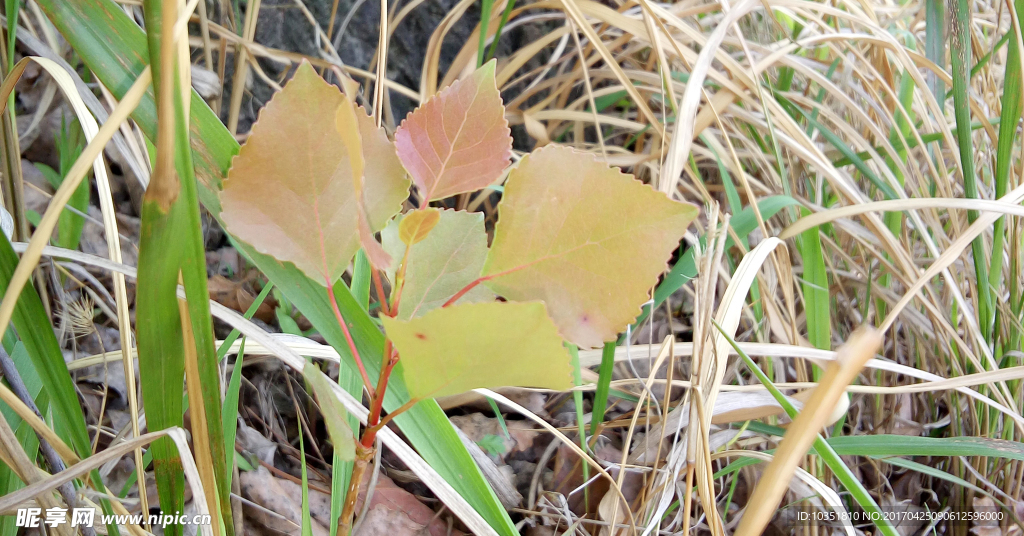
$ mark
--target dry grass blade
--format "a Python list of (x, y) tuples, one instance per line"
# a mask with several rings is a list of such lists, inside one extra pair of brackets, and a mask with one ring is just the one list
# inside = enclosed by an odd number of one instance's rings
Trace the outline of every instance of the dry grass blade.
[(682, 172), (684, 163), (689, 156), (695, 127), (694, 123), (703, 92), (704, 79), (726, 34), (735, 22), (759, 5), (756, 0), (743, 0), (729, 10), (724, 20), (720, 21), (714, 32), (710, 35), (690, 73), (690, 77), (678, 107), (679, 112), (672, 141), (668, 150), (667, 161), (659, 181), (659, 190), (670, 195), (675, 189), (677, 180)]
[[(127, 291), (123, 274), (113, 273), (114, 293), (117, 310), (116, 314), (121, 349), (122, 363), (125, 375), (127, 396), (131, 418), (133, 436), (139, 437), (139, 413), (135, 380), (134, 362), (130, 351), (132, 344), (132, 333)], [(103, 221), (104, 232), (110, 260), (115, 263), (121, 263), (121, 246), (116, 216), (107, 169), (100, 157), (93, 162), (93, 171), (96, 181)], [(68, 72), (59, 64), (47, 58), (28, 57), (45, 69), (55, 80), (74, 110), (87, 140), (90, 141), (97, 136), (99, 128), (78, 92), (78, 88)], [(144, 511), (148, 511), (148, 500), (145, 490), (145, 478), (142, 474), (139, 489), (140, 501)], [(135, 461), (137, 466), (142, 466), (142, 453), (141, 448), (135, 451)]]
[[(26, 500), (43, 496), (60, 485), (80, 477), (110, 461), (123, 456), (162, 437), (168, 437), (174, 442), (182, 456), (186, 478), (195, 492), (194, 498), (198, 513), (208, 516), (210, 511), (202, 492), (202, 484), (184, 432), (180, 429), (168, 429), (158, 432), (150, 433), (127, 441), (90, 457), (58, 474), (37, 481), (13, 493), (0, 497), (0, 511), (8, 511)], [(199, 524), (199, 530), (202, 536), (214, 536), (210, 524)], [(7, 426), (5, 421), (0, 426)]]
[[(36, 230), (28, 247), (22, 257), (0, 304), (0, 326), (8, 326), (14, 311), (18, 296), (30, 277), (41, 256), (42, 249), (47, 243), (57, 223), (58, 216), (85, 175), (89, 168), (99, 156), (103, 148), (140, 101), (152, 80), (148, 66), (112, 113), (97, 134), (84, 150), (53, 197), (47, 210)], [(7, 102), (6, 97), (1, 95), (3, 104)]]

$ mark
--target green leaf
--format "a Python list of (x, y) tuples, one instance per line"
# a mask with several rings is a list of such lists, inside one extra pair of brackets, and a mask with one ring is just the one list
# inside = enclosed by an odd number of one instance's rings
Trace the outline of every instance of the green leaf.
[[(435, 228), (425, 239), (409, 248), (397, 318), (401, 320), (408, 320), (440, 307), (450, 298), (477, 278), (487, 255), (487, 238), (482, 214), (448, 210), (427, 209), (416, 211), (400, 217), (381, 233), (384, 247), (398, 263), (405, 254), (405, 245), (398, 235), (406, 220), (421, 212), (437, 214), (438, 218)], [(467, 303), (493, 300), (494, 295), (485, 288), (475, 287), (455, 303)], [(392, 273), (398, 267), (393, 265)]]
[(615, 339), (617, 334), (636, 318), (685, 231), (698, 212), (695, 206), (670, 200), (665, 195), (598, 161), (595, 156), (564, 147), (548, 146), (525, 157), (509, 175), (492, 246), (482, 272), (487, 286), (498, 294), (515, 301), (543, 300), (565, 339), (587, 349)]
[(432, 311), (421, 317), (406, 321), (382, 317), (386, 332), (399, 353), (406, 383), (412, 397), (418, 399), (456, 394), (476, 388), (518, 386), (565, 390), (572, 387), (570, 359), (555, 325), (540, 302), (518, 303), (493, 302), (452, 306)]
[(303, 371), (303, 375), (313, 390), (320, 405), (321, 411), (327, 425), (328, 432), (334, 446), (336, 456), (346, 461), (351, 461), (355, 459), (355, 439), (352, 429), (346, 421), (348, 413), (340, 401), (334, 394), (326, 376), (313, 364), (307, 361)]
[(495, 456), (499, 456), (506, 451), (504, 439), (500, 436), (492, 434), (487, 434), (478, 441), (477, 444), (479, 446), (490, 455)]

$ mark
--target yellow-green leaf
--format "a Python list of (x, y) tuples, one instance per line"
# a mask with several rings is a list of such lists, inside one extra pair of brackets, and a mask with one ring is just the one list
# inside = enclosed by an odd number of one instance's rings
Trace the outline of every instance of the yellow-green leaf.
[(551, 145), (526, 156), (510, 174), (504, 190), (494, 240), (482, 273), (488, 287), (500, 295), (514, 301), (543, 300), (565, 339), (585, 348), (592, 348), (614, 339), (640, 312), (641, 307), (698, 210), (695, 206), (674, 201), (623, 173), (598, 161), (595, 156)]
[[(408, 189), (408, 184), (387, 139), (338, 89), (322, 80), (308, 63), (303, 62), (286, 86), (263, 108), (250, 136), (233, 160), (221, 192), (222, 218), (228, 231), (263, 253), (294, 264), (309, 277), (323, 284), (339, 277), (363, 242), (369, 240), (399, 209)], [(365, 214), (360, 214), (361, 206), (365, 203)]]
[(449, 86), (408, 115), (394, 135), (399, 157), (423, 196), (423, 203), (483, 188), (497, 180), (508, 165), (511, 153), (512, 141), (501, 97), (495, 82), (495, 62), (491, 61), (477, 69), (472, 75)]
[(408, 195), (409, 182), (398, 158), (393, 144), (389, 141), (384, 130), (376, 127), (373, 121), (361, 107), (357, 110), (350, 106), (338, 107), (335, 125), (344, 140), (355, 134), (360, 138), (364, 168), (363, 175), (354, 182), (358, 204), (358, 230), (361, 244), (368, 258), (375, 267), (382, 269), (390, 265), (392, 261), (388, 255), (374, 237), (374, 233), (382, 229), (390, 217), (399, 212), (403, 201)]
[(399, 237), (404, 244), (410, 246), (419, 242), (425, 239), (437, 224), (440, 218), (440, 211), (432, 208), (426, 208), (424, 209), (415, 211), (406, 215), (399, 224)]
[(357, 118), (362, 147), (363, 160), (365, 164), (363, 182), (364, 194), (367, 218), (372, 232), (379, 232), (386, 226), (393, 216), (401, 211), (402, 205), (409, 194), (410, 181), (397, 155), (395, 146), (388, 138), (384, 128), (377, 128), (373, 120), (361, 106), (354, 112)]
[(308, 361), (303, 368), (303, 375), (312, 389), (319, 403), (321, 412), (327, 425), (328, 432), (336, 453), (343, 461), (352, 461), (355, 457), (355, 440), (353, 432), (346, 421), (347, 412), (341, 402), (332, 391), (327, 379), (319, 369)]
[[(452, 296), (478, 277), (487, 253), (487, 238), (482, 214), (461, 211), (428, 209), (437, 215), (437, 222), (433, 230), (420, 242), (414, 244), (409, 251), (402, 292), (397, 315), (398, 319), (410, 319), (442, 306)], [(394, 272), (405, 253), (406, 246), (399, 236), (401, 227), (420, 210), (402, 216), (384, 230), (382, 236), (384, 248), (392, 255), (394, 262), (389, 274), (394, 282)], [(467, 303), (493, 300), (494, 296), (487, 288), (477, 286), (455, 303)]]
[(516, 386), (563, 390), (572, 388), (570, 359), (555, 325), (540, 302), (515, 303), (492, 302), (457, 305), (434, 310), (421, 317), (406, 321), (382, 317), (386, 332), (399, 353), (405, 380), (411, 396), (415, 398), (446, 396), (477, 388)]

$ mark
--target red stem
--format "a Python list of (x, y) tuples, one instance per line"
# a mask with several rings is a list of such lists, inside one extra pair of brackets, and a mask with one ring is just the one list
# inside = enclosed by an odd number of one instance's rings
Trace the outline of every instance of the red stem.
[(328, 279), (327, 286), (327, 292), (337, 321), (342, 329), (352, 355), (356, 363), (362, 377), (364, 384), (372, 401), (375, 395), (375, 391), (372, 385), (362, 360), (346, 323), (341, 313), (330, 281)]
[(393, 348), (392, 340), (387, 339), (385, 345), (380, 375), (377, 385), (377, 396), (372, 400), (368, 419), (368, 425), (372, 426), (377, 424), (382, 410), (383, 399), (390, 376), (391, 372), (398, 360), (397, 352)]
[(415, 398), (410, 400), (394, 411), (389, 413), (381, 419), (379, 423), (373, 426), (367, 428), (364, 432), (361, 445), (365, 446), (366, 444), (373, 445), (377, 433), (393, 419), (410, 409), (418, 403), (420, 399)]
[(478, 278), (467, 285), (459, 291), (441, 306), (444, 307), (448, 307), (457, 301), (470, 291), (481, 283), (491, 279), (497, 275), (502, 275), (501, 273), (489, 276), (483, 276)]
[(381, 313), (392, 317), (388, 303), (387, 296), (385, 295), (379, 271), (371, 267), (372, 278), (378, 295), (378, 300), (380, 304)]

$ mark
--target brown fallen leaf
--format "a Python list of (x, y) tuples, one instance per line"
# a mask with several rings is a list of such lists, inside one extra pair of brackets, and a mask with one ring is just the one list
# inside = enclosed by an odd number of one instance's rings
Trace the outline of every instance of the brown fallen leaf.
[[(240, 485), (243, 497), (261, 508), (245, 505), (246, 515), (269, 529), (285, 534), (301, 536), (302, 512), (301, 489), (293, 483), (273, 476), (265, 467), (260, 466), (256, 471), (243, 472), (240, 476)], [(313, 489), (309, 490), (311, 516), (314, 511), (313, 505), (326, 502), (329, 520), (330, 498)], [(313, 536), (329, 536), (329, 530), (316, 519), (322, 516), (314, 516), (311, 522)]]
[[(600, 513), (600, 505), (605, 495), (609, 490), (609, 481), (605, 478), (597, 478), (587, 485), (587, 495), (581, 490), (569, 495), (584, 483), (581, 461), (575, 451), (564, 445), (560, 445), (555, 455), (554, 476), (554, 491), (565, 496), (571, 510), (578, 516), (588, 515), (593, 516)], [(619, 474), (619, 464), (622, 460), (622, 454), (620, 450), (609, 445), (599, 443), (594, 452), (596, 459), (607, 463), (602, 463), (611, 477), (617, 479)], [(643, 488), (643, 473), (637, 470), (627, 469), (621, 490), (623, 495), (631, 504), (635, 502)], [(589, 502), (585, 504), (584, 499), (589, 495)], [(593, 477), (594, 473), (592, 469), (589, 476)]]
[(360, 522), (355, 532), (355, 536), (373, 536), (384, 535), (393, 536), (418, 535), (424, 526), (413, 521), (402, 511), (391, 509), (381, 503), (371, 507)]
[[(233, 310), (243, 313), (251, 306), (256, 297), (244, 281), (233, 281), (218, 274), (208, 279), (208, 287), (211, 299)], [(254, 316), (265, 322), (272, 322), (274, 318), (274, 312), (273, 308), (275, 301), (270, 295), (258, 308)]]
[[(446, 522), (431, 509), (420, 501), (416, 496), (395, 484), (393, 480), (381, 474), (371, 497), (366, 521), (372, 523), (371, 527), (391, 527), (383, 532), (368, 532), (361, 525), (357, 533), (361, 536), (377, 535), (396, 536), (444, 536), (450, 535), (461, 536), (462, 532), (454, 530), (450, 533)], [(356, 509), (357, 513), (362, 511), (372, 471), (367, 471), (361, 484)], [(403, 526), (407, 529), (415, 526), (414, 530), (399, 531)]]
[(541, 435), (534, 424), (528, 421), (506, 422), (510, 437), (505, 437), (499, 421), (495, 418), (486, 416), (482, 413), (474, 413), (468, 415), (451, 417), (451, 421), (473, 442), (478, 443), (487, 436), (497, 436), (502, 439), (504, 451), (497, 457), (501, 460), (526, 452), (533, 448), (535, 441)]

